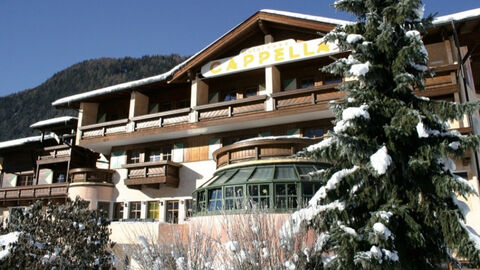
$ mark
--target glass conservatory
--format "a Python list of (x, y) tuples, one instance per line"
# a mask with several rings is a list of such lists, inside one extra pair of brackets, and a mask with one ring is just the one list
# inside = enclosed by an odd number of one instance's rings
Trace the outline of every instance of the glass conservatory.
[[(284, 153), (278, 156), (270, 155), (268, 159), (263, 160), (258, 157), (224, 165), (217, 169), (212, 178), (196, 189), (193, 196), (196, 202), (195, 211), (196, 215), (203, 215), (233, 212), (239, 212), (246, 209), (259, 208), (274, 212), (283, 212), (292, 211), (306, 205), (321, 185), (320, 180), (315, 178), (311, 173), (328, 167), (328, 164), (296, 159), (291, 157), (285, 157)], [(283, 149), (286, 145), (291, 148), (292, 139), (279, 141), (277, 139), (273, 145), (269, 139), (257, 141), (221, 148), (213, 154), (217, 157), (223, 155), (228, 151), (227, 156), (236, 156), (231, 154), (240, 151), (249, 151), (249, 148), (255, 148), (257, 152), (261, 153), (262, 145), (267, 145), (271, 152), (274, 148)], [(298, 139), (292, 141), (306, 143)]]

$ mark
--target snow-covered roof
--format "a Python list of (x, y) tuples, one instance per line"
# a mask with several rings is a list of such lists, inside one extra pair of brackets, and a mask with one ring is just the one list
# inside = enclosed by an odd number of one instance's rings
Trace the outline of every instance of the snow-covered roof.
[(71, 103), (90, 98), (116, 92), (141, 86), (156, 82), (165, 81), (174, 73), (187, 63), (192, 58), (190, 58), (176, 66), (170, 70), (162, 74), (149, 77), (133, 81), (131, 81), (94, 90), (87, 92), (74, 95), (62, 98), (52, 102), (52, 106), (56, 106), (67, 105)]
[[(32, 137), (28, 137), (17, 139), (6, 141), (0, 142), (0, 149), (8, 148), (12, 147), (19, 146), (29, 143), (36, 142), (40, 142), (42, 137), (43, 136), (30, 136)], [(51, 134), (44, 136), (44, 140), (51, 139), (55, 137)]]
[(30, 125), (30, 128), (38, 128), (53, 125), (57, 124), (66, 123), (72, 120), (76, 120), (78, 119), (77, 117), (67, 116), (60, 116), (62, 117), (58, 117), (40, 121)]
[[(129, 89), (157, 82), (165, 81), (184, 66), (201, 53), (231, 32), (241, 24), (240, 23), (212, 42), (183, 62), (166, 72), (162, 74), (141, 79), (110, 86), (62, 98), (52, 102), (52, 106), (57, 106), (68, 105), (71, 103), (94, 97)], [(309, 20), (333, 24), (343, 24), (350, 23), (347, 21), (339, 20), (322, 17), (290, 12), (267, 9), (263, 9), (259, 11), (261, 12), (282, 15), (292, 17)]]
[(442, 16), (438, 17), (434, 19), (433, 23), (435, 26), (443, 24), (450, 23), (450, 21), (462, 21), (469, 20), (477, 18), (480, 18), (480, 8), (476, 8), (478, 9), (474, 9), (461, 12)]
[[(69, 105), (71, 103), (76, 102), (90, 98), (116, 92), (133, 88), (157, 82), (165, 81), (184, 66), (201, 53), (231, 32), (244, 22), (242, 22), (234, 27), (183, 62), (162, 74), (141, 79), (110, 86), (62, 98), (52, 102), (53, 106)], [(263, 9), (259, 12), (274, 14), (301, 19), (337, 25), (343, 25), (353, 23), (350, 21), (342, 20), (318, 16), (277, 10), (269, 9)], [(449, 15), (442, 16), (435, 19), (433, 23), (434, 25), (438, 25), (450, 22), (452, 20), (458, 21), (472, 19), (476, 17), (480, 17), (480, 8)]]
[(290, 12), (277, 10), (269, 9), (262, 9), (261, 12), (280, 15), (285, 16), (291, 17), (308, 20), (320, 22), (337, 25), (343, 25), (348, 24), (353, 22), (350, 21), (342, 20), (324, 17), (305, 14)]

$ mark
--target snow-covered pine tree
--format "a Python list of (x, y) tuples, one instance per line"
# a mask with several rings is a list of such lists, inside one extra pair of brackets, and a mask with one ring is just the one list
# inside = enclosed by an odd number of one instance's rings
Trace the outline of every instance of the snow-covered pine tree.
[(317, 174), (326, 182), (309, 203), (307, 208), (295, 212), (284, 226), (308, 226), (316, 230), (320, 236), (316, 244), (317, 259), (325, 269), (430, 269), (438, 267), (440, 263), (456, 263), (453, 254), (476, 264), (480, 264), (480, 237), (465, 225), (464, 217), (466, 208), (456, 197), (472, 195), (476, 191), (467, 181), (453, 174), (454, 164), (450, 157), (461, 157), (468, 149), (479, 146), (479, 137), (465, 136), (449, 129), (447, 121), (460, 118), (478, 108), (478, 104), (456, 104), (451, 102), (435, 101), (415, 96), (413, 89), (424, 90), (423, 77), (430, 75), (427, 66), (427, 53), (421, 37), (433, 17), (423, 18), (423, 6), (421, 0), (340, 0), (335, 2), (335, 8), (355, 14), (357, 23), (338, 27), (326, 36), (327, 40), (337, 42), (341, 49), (351, 52), (350, 57), (339, 59), (324, 69), (334, 74), (355, 79), (343, 83), (339, 88), (347, 94), (344, 101), (331, 104), (336, 117), (334, 129), (325, 140), (308, 148), (302, 155), (332, 163), (331, 168)]
[(0, 262), (0, 269), (111, 269), (113, 257), (109, 250), (112, 246), (109, 236), (110, 232), (108, 226), (110, 222), (103, 211), (88, 210), (88, 202), (78, 199), (73, 202), (69, 202), (64, 205), (55, 205), (49, 202), (45, 207), (41, 201), (37, 201), (23, 212), (14, 212), (10, 218), (6, 229), (11, 232), (19, 232), (17, 241), (10, 248), (10, 256), (3, 256)]

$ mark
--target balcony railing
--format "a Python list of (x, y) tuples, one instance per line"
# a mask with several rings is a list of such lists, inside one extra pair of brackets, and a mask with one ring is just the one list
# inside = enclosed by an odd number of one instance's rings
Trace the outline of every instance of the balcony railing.
[(128, 177), (125, 181), (125, 185), (131, 188), (140, 189), (144, 185), (155, 188), (160, 188), (161, 183), (169, 186), (178, 187), (179, 181), (179, 169), (182, 165), (171, 161), (158, 161), (156, 162), (147, 162), (123, 165), (124, 168), (128, 169)]
[(114, 172), (114, 170), (101, 169), (93, 168), (78, 168), (74, 169), (71, 169), (69, 172), (70, 178), (70, 182), (73, 183), (85, 182), (102, 183), (112, 183), (112, 175)]
[(82, 132), (82, 138), (99, 137), (111, 134), (120, 133), (124, 133), (127, 131), (127, 127), (128, 119), (120, 119), (122, 120), (118, 120), (101, 123), (84, 126), (83, 126), (79, 128)]
[(176, 125), (180, 124), (187, 123), (189, 118), (190, 108), (184, 108), (163, 112), (133, 117), (132, 120), (134, 122), (135, 130), (138, 130), (151, 128), (155, 128), (172, 125)]
[(264, 104), (267, 97), (266, 95), (261, 95), (259, 96), (250, 97), (243, 99), (233, 100), (197, 106), (195, 109), (199, 114), (199, 121), (210, 120), (210, 119), (234, 117), (238, 115), (242, 115), (254, 113), (265, 110), (265, 106)]
[(59, 146), (46, 147), (42, 150), (45, 150), (38, 156), (38, 160), (50, 160), (60, 158), (66, 158), (70, 156), (71, 154), (70, 150), (70, 146), (66, 145), (57, 145)]
[(214, 159), (217, 164), (217, 168), (230, 164), (247, 161), (287, 157), (291, 156), (306, 147), (319, 141), (319, 139), (297, 138), (270, 139), (266, 138), (266, 139), (251, 140), (235, 143), (231, 145), (220, 148), (213, 153)]
[(272, 96), (275, 100), (275, 109), (282, 109), (288, 107), (295, 107), (309, 105), (314, 105), (320, 103), (326, 103), (332, 100), (340, 99), (344, 97), (344, 93), (339, 91), (335, 88), (340, 84), (336, 83), (332, 84), (317, 86), (309, 87), (309, 88), (286, 91), (274, 93)]
[(0, 200), (6, 201), (7, 200), (32, 199), (43, 198), (62, 197), (66, 197), (68, 194), (68, 183), (60, 183), (58, 184), (39, 185), (31, 186), (12, 187), (4, 188), (0, 188)]

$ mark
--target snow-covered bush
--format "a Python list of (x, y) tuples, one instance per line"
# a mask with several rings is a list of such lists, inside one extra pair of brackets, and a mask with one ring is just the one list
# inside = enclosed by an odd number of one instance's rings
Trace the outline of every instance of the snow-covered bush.
[(24, 211), (13, 212), (9, 219), (6, 229), (10, 236), (15, 235), (16, 241), (10, 241), (8, 245), (4, 246), (2, 251), (8, 250), (8, 254), (0, 258), (0, 269), (111, 269), (112, 257), (109, 250), (113, 245), (109, 239), (110, 232), (108, 228), (109, 222), (104, 212), (89, 210), (87, 201), (77, 200), (73, 202), (69, 202), (64, 205), (54, 205), (50, 203), (44, 206), (42, 202), (38, 201)]

